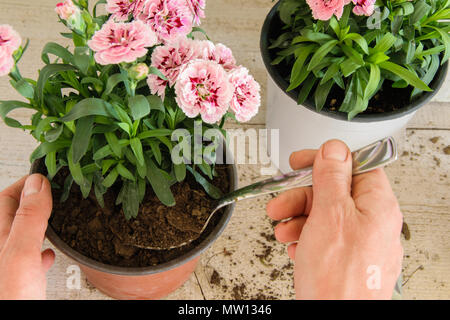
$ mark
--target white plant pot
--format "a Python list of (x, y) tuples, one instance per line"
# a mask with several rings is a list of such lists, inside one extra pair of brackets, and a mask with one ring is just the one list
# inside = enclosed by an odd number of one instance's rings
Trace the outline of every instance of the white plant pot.
[(388, 136), (396, 136), (400, 133), (416, 112), (412, 112), (400, 117), (390, 120), (367, 122), (356, 122), (341, 120), (325, 116), (298, 104), (275, 84), (273, 80), (269, 77), (267, 88), (267, 110), (266, 121), (267, 129), (274, 130), (279, 130), (279, 154), (276, 153), (277, 148), (268, 148), (268, 150), (273, 150), (270, 155), (272, 162), (275, 164), (279, 163), (278, 167), (284, 173), (291, 171), (289, 163), (289, 157), (292, 152), (305, 149), (318, 149), (322, 144), (331, 139), (338, 139), (344, 141), (349, 147), (353, 151)]
[(326, 110), (316, 111), (313, 101), (307, 99), (304, 105), (297, 105), (298, 88), (287, 93), (286, 89), (290, 86), (285, 75), (290, 73), (291, 66), (273, 66), (271, 63), (275, 57), (275, 53), (269, 49), (272, 39), (277, 39), (283, 26), (278, 16), (278, 3), (272, 9), (267, 16), (262, 29), (260, 43), (262, 57), (269, 75), (267, 90), (267, 113), (266, 124), (268, 129), (279, 130), (279, 146), (272, 144), (277, 142), (271, 141), (272, 145), (267, 146), (273, 163), (284, 173), (291, 171), (289, 164), (289, 157), (292, 152), (304, 149), (317, 149), (325, 142), (332, 139), (339, 139), (345, 142), (352, 151), (388, 136), (394, 136), (398, 135), (419, 109), (428, 103), (441, 87), (446, 77), (449, 62), (441, 66), (434, 79), (429, 85), (433, 91), (424, 93), (402, 109), (378, 114), (359, 114), (352, 121), (348, 121), (346, 114), (339, 112), (331, 112)]

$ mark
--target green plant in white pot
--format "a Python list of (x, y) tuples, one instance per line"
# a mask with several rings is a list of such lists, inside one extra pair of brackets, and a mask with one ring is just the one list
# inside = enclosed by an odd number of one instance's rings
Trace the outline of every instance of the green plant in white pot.
[(261, 35), (261, 49), (266, 67), (269, 72), (267, 126), (272, 129), (280, 129), (280, 155), (282, 171), (289, 171), (288, 162), (284, 161), (292, 150), (317, 147), (328, 139), (336, 138), (344, 140), (352, 148), (357, 148), (386, 136), (394, 134), (408, 122), (417, 110), (428, 102), (440, 88), (445, 79), (450, 53), (450, 25), (445, 20), (450, 18), (450, 1), (444, 0), (411, 1), (403, 0), (338, 0), (334, 1), (290, 0), (280, 0), (267, 17)]

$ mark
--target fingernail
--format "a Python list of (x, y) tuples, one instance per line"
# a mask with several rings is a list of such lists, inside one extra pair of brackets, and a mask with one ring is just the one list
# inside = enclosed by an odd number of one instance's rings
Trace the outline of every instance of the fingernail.
[(322, 154), (324, 159), (329, 160), (335, 160), (344, 162), (347, 159), (348, 155), (348, 150), (344, 145), (342, 142), (336, 141), (330, 141), (325, 144), (323, 148)]
[(28, 177), (25, 183), (23, 190), (23, 195), (24, 197), (39, 193), (41, 190), (43, 181), (41, 176), (36, 174)]

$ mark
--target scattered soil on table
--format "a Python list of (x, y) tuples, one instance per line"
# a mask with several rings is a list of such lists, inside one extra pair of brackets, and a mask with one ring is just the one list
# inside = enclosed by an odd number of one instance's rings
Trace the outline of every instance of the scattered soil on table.
[(402, 231), (401, 231), (405, 238), (405, 240), (410, 240), (411, 236), (408, 224), (405, 222), (403, 222), (402, 229)]
[(450, 145), (446, 147), (443, 149), (444, 154), (449, 155), (450, 155)]
[[(188, 172), (186, 181), (173, 185), (172, 189), (176, 202), (175, 207), (164, 207), (148, 185), (144, 201), (140, 208), (138, 218), (127, 221), (120, 206), (115, 206), (115, 200), (119, 190), (119, 186), (113, 186), (105, 195), (105, 208), (100, 207), (93, 193), (87, 199), (83, 199), (79, 188), (75, 183), (72, 187), (70, 195), (67, 201), (62, 204), (59, 200), (62, 193), (62, 189), (53, 188), (54, 208), (50, 222), (51, 226), (64, 242), (80, 253), (97, 261), (110, 265), (132, 267), (143, 267), (157, 265), (174, 259), (191, 250), (209, 234), (220, 218), (220, 214), (215, 216), (199, 239), (199, 233), (210, 212), (214, 201), (208, 197), (203, 189)], [(225, 193), (229, 191), (229, 180), (226, 166), (217, 166), (218, 177), (212, 183)], [(142, 249), (129, 243), (165, 247), (171, 243), (182, 243), (191, 238), (198, 238), (190, 244), (177, 249), (165, 250), (154, 250)], [(61, 186), (69, 171), (62, 170), (53, 180)]]
[(434, 144), (438, 142), (440, 138), (440, 137), (436, 136), (438, 137), (429, 138), (431, 139), (428, 140)]
[(210, 281), (211, 284), (219, 286), (221, 283), (221, 279), (222, 279), (218, 272), (215, 270), (213, 270), (213, 272), (211, 276)]

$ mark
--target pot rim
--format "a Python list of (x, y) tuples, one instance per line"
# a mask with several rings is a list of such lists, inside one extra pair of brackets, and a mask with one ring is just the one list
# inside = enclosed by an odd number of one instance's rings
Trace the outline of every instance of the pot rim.
[[(317, 111), (314, 102), (309, 99), (300, 105), (318, 114), (338, 120), (349, 122), (356, 122), (365, 123), (386, 121), (395, 119), (406, 116), (408, 114), (415, 112), (420, 108), (428, 103), (437, 93), (441, 88), (446, 78), (448, 70), (449, 60), (440, 66), (431, 84), (432, 92), (425, 92), (406, 107), (394, 111), (377, 114), (359, 114), (349, 121), (346, 113), (337, 111), (329, 111), (325, 110)], [(269, 41), (268, 36), (271, 24), (277, 13), (281, 1), (278, 1), (267, 15), (262, 28), (260, 42), (260, 49), (264, 64), (271, 78), (281, 90), (297, 103), (298, 91), (294, 90), (286, 92), (289, 84), (280, 74), (275, 66), (271, 65), (271, 61), (269, 49)]]
[[(210, 247), (219, 237), (227, 226), (235, 207), (235, 202), (225, 208), (225, 211), (217, 225), (208, 236), (193, 249), (174, 259), (159, 265), (146, 267), (123, 267), (110, 265), (99, 262), (80, 253), (72, 248), (59, 237), (49, 223), (46, 232), (46, 238), (59, 250), (67, 256), (77, 262), (85, 266), (101, 272), (118, 275), (127, 276), (141, 276), (165, 272), (179, 267), (196, 258)], [(237, 167), (234, 163), (228, 166), (228, 170), (230, 181), (230, 191), (236, 190), (238, 183)], [(30, 174), (37, 173), (38, 171), (39, 160), (37, 160), (31, 165)]]

